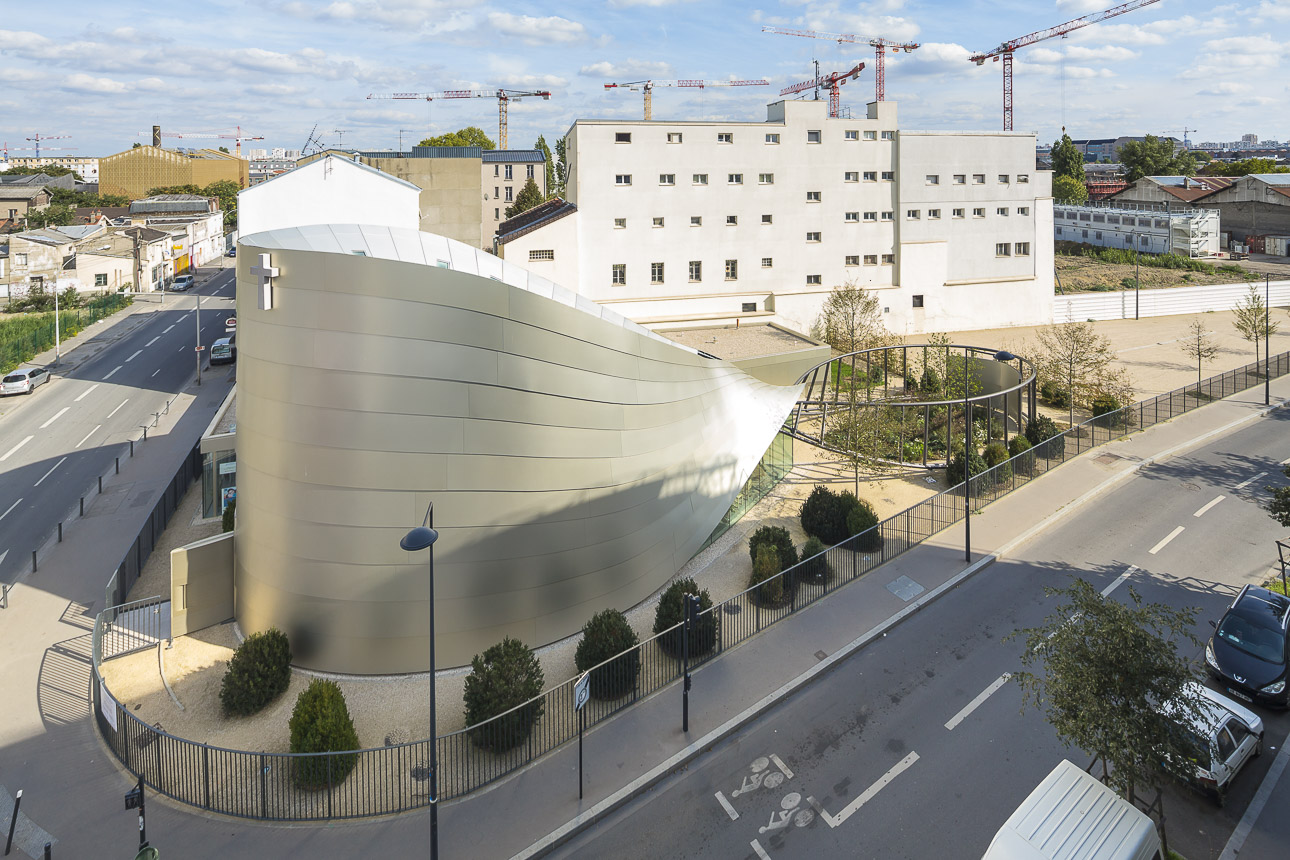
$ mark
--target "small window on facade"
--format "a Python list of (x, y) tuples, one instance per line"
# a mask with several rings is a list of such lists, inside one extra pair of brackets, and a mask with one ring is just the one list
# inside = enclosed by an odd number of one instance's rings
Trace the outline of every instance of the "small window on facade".
[(1009, 213), (1009, 209), (1006, 207), (997, 207), (996, 212), (997, 215), (1006, 217)]
[(985, 174), (973, 174), (973, 184), (984, 184), (985, 180)]
[(761, 258), (761, 268), (773, 268), (773, 258), (769, 257)]
[(855, 266), (859, 265), (860, 259), (860, 255), (846, 255), (845, 258), (845, 266)]
[(731, 226), (737, 225), (738, 221), (738, 215), (726, 215), (726, 225)]
[(95, 279), (94, 283), (96, 287), (106, 287), (108, 282), (108, 277), (106, 273), (98, 273), (94, 275)]
[(926, 175), (925, 179), (926, 185), (939, 185), (939, 175)]
[(513, 186), (505, 186), (505, 202), (513, 202)]
[(806, 242), (817, 243), (821, 241), (821, 232), (812, 232), (808, 231), (806, 234)]
[(678, 144), (682, 143), (683, 135), (681, 132), (673, 132), (667, 134), (667, 143), (672, 144)]
[(881, 212), (881, 221), (894, 221), (894, 212), (889, 210)]
[(821, 202), (821, 191), (806, 191), (806, 202)]
[(741, 185), (743, 182), (743, 173), (730, 173), (728, 176), (728, 184), (737, 185)]
[(690, 216), (690, 226), (695, 227), (702, 226), (702, 216)]
[(626, 264), (612, 264), (612, 285), (626, 285)]
[(619, 186), (628, 186), (632, 184), (632, 178), (630, 174), (617, 174), (615, 182)]
[(1028, 183), (1029, 179), (1028, 174), (1017, 174), (1017, 183), (1022, 184)]
[(526, 179), (531, 179), (535, 178), (535, 173), (534, 171), (535, 167), (532, 163), (526, 166)]
[(615, 143), (631, 143), (631, 132), (615, 132)]
[(765, 136), (765, 144), (779, 144), (780, 140), (780, 135), (777, 133), (767, 133)]
[(554, 261), (554, 252), (553, 248), (548, 250), (529, 250), (529, 261)]
[(659, 184), (669, 186), (675, 185), (675, 174), (660, 174), (659, 179)]
[(985, 211), (984, 207), (977, 207), (973, 209), (974, 218), (985, 218)]
[(1010, 180), (1009, 175), (1005, 174), (999, 174), (998, 177), (998, 184), (1009, 184)]
[(863, 220), (867, 222), (877, 222), (877, 211), (865, 211)]
[(494, 212), (494, 220), (500, 220), (500, 209), (495, 207)]
[(664, 217), (657, 216), (652, 218), (653, 227), (658, 228), (664, 227)]
[(883, 171), (881, 177), (883, 181), (894, 181), (894, 171)]
[(1011, 256), (1011, 245), (1005, 242), (1005, 243), (996, 243), (996, 256), (999, 257)]
[(848, 141), (857, 141), (859, 138), (859, 134), (858, 130), (844, 130), (844, 139)]
[(929, 209), (927, 214), (929, 219), (937, 220), (941, 218), (941, 209)]
[(737, 260), (729, 259), (725, 261), (725, 280), (737, 280), (738, 272), (738, 265)]
[(954, 208), (952, 211), (952, 217), (955, 218), (960, 219), (965, 217), (965, 208)]
[(717, 133), (717, 143), (729, 144), (733, 143), (733, 133), (727, 133)]
[[(1020, 216), (1029, 216), (1029, 207), (1017, 207), (1017, 214)], [(1118, 216), (1116, 221), (1118, 224)]]
[(614, 218), (614, 229), (624, 229), (626, 226), (626, 218)]
[(504, 180), (513, 180), (513, 165), (508, 164), (504, 166)]
[(700, 282), (702, 278), (702, 261), (689, 261), (688, 268), (688, 276), (690, 282)]
[(912, 296), (912, 307), (917, 308), (924, 308), (924, 296), (920, 294), (916, 294)]
[(818, 274), (806, 275), (806, 285), (822, 285), (822, 276)]
[(653, 262), (651, 265), (651, 284), (660, 284), (664, 282), (664, 262)]
[(807, 142), (811, 144), (817, 144), (821, 142), (821, 134), (820, 130), (807, 130)]
[(752, 302), (753, 303), (741, 303), (741, 313), (755, 313), (757, 308), (756, 303)]
[(774, 173), (761, 173), (759, 176), (759, 184), (765, 185), (774, 184)]
[(494, 176), (495, 178), (500, 176), (500, 165), (496, 164), (494, 166)]
[(865, 130), (863, 133), (863, 139), (868, 140), (877, 140), (877, 134), (875, 130)]
[(1100, 241), (1103, 237), (1102, 231), (1096, 231), (1096, 233), (1095, 238)]
[(882, 131), (881, 136), (882, 140), (894, 140), (894, 131)]
[(494, 188), (494, 199), (500, 199), (500, 189), (497, 185)]
[(881, 254), (881, 260), (882, 264), (887, 265), (894, 264), (894, 254)]
[(878, 255), (874, 254), (868, 254), (864, 256), (864, 265), (878, 265)]
[(708, 174), (704, 173), (702, 174), (693, 174), (693, 178), (692, 181), (694, 185), (708, 185)]
[(844, 174), (844, 182), (859, 182), (859, 172), (855, 171), (846, 171)]
[(1030, 256), (1030, 243), (1026, 242), (1021, 242), (1019, 243), (1015, 243), (1014, 250), (1016, 256)]
[(869, 182), (876, 182), (878, 178), (877, 171), (864, 171), (863, 176), (864, 181)]
[(953, 177), (953, 184), (960, 185), (966, 184), (966, 174), (955, 174)]
[(769, 214), (763, 214), (761, 217), (761, 223), (764, 225), (769, 225), (773, 223), (773, 215)]
[(846, 223), (858, 223), (860, 220), (860, 213), (856, 210), (851, 212), (846, 212), (844, 216)]
[(918, 220), (921, 218), (921, 214), (920, 210), (915, 209), (907, 210), (907, 220)]

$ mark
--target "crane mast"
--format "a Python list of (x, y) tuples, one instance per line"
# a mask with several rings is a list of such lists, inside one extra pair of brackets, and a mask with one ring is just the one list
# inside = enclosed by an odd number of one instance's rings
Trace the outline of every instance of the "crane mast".
[(510, 100), (516, 100), (527, 97), (539, 97), (548, 101), (552, 93), (548, 91), (527, 91), (499, 88), (487, 90), (448, 90), (439, 92), (417, 93), (369, 94), (367, 99), (412, 99), (430, 101), (441, 99), (476, 98), (494, 98), (498, 100), (499, 116), (498, 146), (504, 150), (508, 148), (508, 104)]
[(632, 92), (643, 91), (644, 97), (644, 120), (648, 121), (652, 120), (652, 92), (654, 87), (682, 87), (701, 88), (721, 86), (766, 86), (770, 83), (767, 79), (744, 80), (709, 81), (694, 79), (682, 79), (666, 81), (647, 80), (622, 83), (604, 83), (604, 89), (625, 88)]
[(901, 51), (911, 52), (921, 46), (917, 43), (903, 43), (883, 38), (874, 38), (852, 34), (843, 34), (791, 29), (782, 27), (764, 26), (761, 32), (831, 40), (841, 44), (845, 42), (867, 44), (875, 48), (875, 101), (885, 101), (885, 54), (888, 47), (896, 54)]

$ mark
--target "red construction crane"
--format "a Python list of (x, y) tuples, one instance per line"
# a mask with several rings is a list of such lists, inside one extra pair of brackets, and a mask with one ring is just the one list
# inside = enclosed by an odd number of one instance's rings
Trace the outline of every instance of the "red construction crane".
[(797, 30), (779, 27), (766, 26), (761, 29), (766, 33), (832, 40), (840, 44), (846, 42), (867, 44), (875, 48), (875, 101), (885, 101), (885, 52), (889, 47), (894, 54), (902, 51), (911, 52), (921, 46), (917, 43), (900, 43), (882, 38), (872, 38), (858, 35), (829, 33), (806, 30)]
[(548, 91), (524, 91), (498, 88), (494, 90), (449, 90), (440, 92), (418, 93), (368, 94), (367, 99), (412, 99), (430, 101), (439, 99), (476, 98), (497, 98), (499, 107), (499, 148), (503, 150), (508, 149), (508, 132), (507, 109), (509, 100), (516, 100), (527, 97), (540, 97), (548, 101), (552, 93)]
[(604, 89), (625, 88), (632, 92), (643, 91), (644, 95), (644, 118), (647, 122), (652, 119), (652, 91), (654, 87), (695, 87), (700, 88), (720, 86), (766, 86), (771, 83), (766, 79), (748, 80), (740, 80), (708, 81), (692, 79), (665, 81), (648, 80), (624, 83), (604, 83)]
[[(40, 158), (41, 141), (47, 140), (70, 139), (71, 135), (47, 135), (43, 136), (38, 133), (31, 137), (27, 137), (26, 140), (35, 142), (35, 157)], [(62, 150), (68, 148), (62, 147), (52, 149)]]
[(1077, 29), (1115, 17), (1155, 3), (1160, 0), (1133, 0), (1112, 8), (1080, 17), (1054, 27), (1032, 33), (1003, 43), (992, 51), (972, 55), (969, 60), (980, 66), (989, 58), (996, 62), (1003, 57), (1003, 90), (1004, 130), (1013, 130), (1013, 98), (1012, 75), (1013, 52), (1018, 49), (1054, 37), (1063, 36)]
[[(236, 155), (241, 158), (241, 143), (244, 141), (263, 140), (263, 136), (253, 136), (249, 134), (244, 134), (238, 125), (235, 133), (215, 132), (160, 132), (160, 136), (184, 139), (220, 139), (236, 141)], [(139, 136), (151, 136), (153, 132), (142, 132)]]
[(830, 91), (829, 106), (829, 117), (834, 118), (838, 117), (840, 106), (840, 85), (858, 78), (859, 74), (866, 66), (863, 62), (859, 63), (849, 71), (842, 73), (835, 72), (824, 75), (820, 75), (818, 71), (818, 61), (816, 61), (817, 71), (816, 78), (786, 87), (780, 91), (780, 95), (786, 95), (814, 88), (818, 91), (819, 87), (828, 87)]

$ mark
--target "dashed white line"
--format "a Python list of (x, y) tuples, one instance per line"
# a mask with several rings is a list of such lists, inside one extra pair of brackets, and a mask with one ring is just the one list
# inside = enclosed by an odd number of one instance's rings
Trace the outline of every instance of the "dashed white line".
[(157, 368), (151, 376), (154, 377), (160, 372), (161, 368)]
[(1012, 676), (1010, 672), (1005, 672), (966, 705), (945, 724), (946, 729), (952, 731), (993, 694), (1005, 685)]
[(1119, 587), (1123, 583), (1138, 569), (1136, 565), (1132, 565), (1113, 582), (1100, 592), (1103, 597), (1108, 597), (1112, 591)]
[(160, 339), (160, 335), (151, 339), (146, 345), (145, 343), (145, 348), (149, 347), (155, 343), (156, 341)]
[(775, 753), (769, 754), (769, 759), (775, 764), (784, 775), (786, 779), (792, 779), (794, 774)]
[(174, 328), (176, 324), (172, 324), (163, 330), (163, 334), (167, 333)]
[(10, 506), (4, 513), (5, 514), (0, 514), (0, 521), (6, 516), (24, 500), (20, 498)]
[(125, 404), (129, 402), (128, 398), (124, 401), (110, 413), (107, 417), (109, 419), (115, 415)]
[(126, 359), (126, 363), (131, 361), (142, 353), (142, 350), (138, 350), (128, 358)]
[(831, 828), (837, 828), (898, 776), (919, 760), (919, 755), (912, 751), (900, 761), (835, 816), (829, 815), (814, 797), (807, 797), (808, 802)]
[(1184, 531), (1184, 527), (1178, 525), (1174, 530), (1151, 549), (1149, 550), (1149, 554), (1156, 554), (1168, 544), (1172, 540)]
[(1241, 489), (1252, 483), (1260, 478), (1264, 477), (1268, 473), (1264, 472), (1260, 472), (1252, 477), (1234, 486), (1234, 489)]
[(60, 411), (56, 413), (44, 423), (40, 427), (39, 429), (46, 429), (71, 408), (69, 407), (63, 407)]
[(1220, 495), (1196, 511), (1193, 516), (1198, 518), (1211, 509), (1226, 497), (1222, 495)]
[(34, 438), (34, 436), (29, 435), (2, 456), (0, 456), (0, 463), (6, 460)]
[(771, 860), (771, 858), (760, 844), (758, 840), (754, 839), (750, 844), (754, 851), (761, 860)]
[(119, 365), (111, 371), (104, 377), (102, 381), (106, 381), (112, 377), (115, 373), (122, 369), (123, 365)]
[(726, 812), (729, 818), (733, 821), (739, 818), (738, 812), (734, 808), (721, 791), (715, 792), (715, 797)]
[(100, 384), (96, 383), (80, 395), (74, 399), (74, 402), (79, 402), (85, 397), (96, 389)]
[(181, 317), (179, 318), (178, 322), (181, 322), (187, 319), (191, 314), (190, 313), (186, 313)]
[(38, 486), (56, 470), (68, 457), (63, 457), (32, 486)]
[(103, 426), (101, 424), (95, 426), (81, 441), (76, 444), (75, 448), (79, 448), (96, 432)]
[(184, 347), (180, 347), (179, 351), (182, 353), (186, 351), (187, 347), (186, 346)]

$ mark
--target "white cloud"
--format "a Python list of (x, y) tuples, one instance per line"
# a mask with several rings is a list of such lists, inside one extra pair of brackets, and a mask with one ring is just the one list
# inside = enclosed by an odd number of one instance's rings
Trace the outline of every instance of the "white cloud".
[(1198, 95), (1223, 96), (1228, 96), (1241, 94), (1247, 92), (1249, 88), (1247, 84), (1232, 82), (1216, 82), (1211, 86), (1197, 92)]
[(602, 61), (583, 66), (579, 70), (580, 75), (594, 78), (620, 81), (640, 79), (669, 79), (673, 73), (670, 65), (664, 62), (648, 61), (630, 58), (618, 62)]
[(660, 7), (670, 5), (679, 2), (692, 2), (692, 0), (612, 0), (607, 4), (612, 8), (626, 8), (639, 6), (654, 7)]
[(1283, 0), (1263, 0), (1252, 17), (1257, 21), (1273, 20), (1280, 21), (1290, 21), (1290, 5)]
[(62, 86), (66, 89), (81, 92), (103, 94), (122, 94), (128, 91), (127, 85), (119, 81), (109, 78), (95, 77), (85, 74), (77, 73), (68, 76), (62, 80)]
[(1059, 11), (1075, 17), (1079, 17), (1108, 8), (1106, 0), (1056, 0), (1056, 6)]
[(1089, 47), (1078, 45), (1073, 45), (1067, 48), (1065, 55), (1068, 60), (1087, 61), (1123, 62), (1138, 58), (1141, 54), (1124, 47), (1112, 45), (1107, 45), (1099, 47)]
[(585, 27), (580, 23), (556, 16), (550, 16), (541, 18), (500, 12), (493, 12), (488, 15), (489, 26), (501, 33), (519, 38), (529, 45), (566, 44), (581, 41), (587, 36)]
[(562, 89), (568, 85), (568, 80), (562, 77), (554, 75), (545, 75), (523, 74), (513, 73), (515, 74), (503, 74), (490, 79), (502, 87), (529, 90), (545, 90)]
[(301, 2), (301, 0), (292, 0), (278, 5), (282, 11), (295, 17), (311, 20), (345, 23), (372, 23), (383, 28), (430, 34), (453, 32), (474, 28), (479, 22), (467, 8), (479, 5), (483, 0), (338, 0), (328, 3)]

